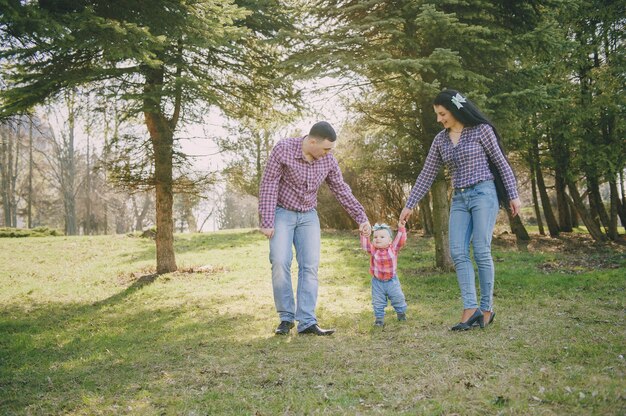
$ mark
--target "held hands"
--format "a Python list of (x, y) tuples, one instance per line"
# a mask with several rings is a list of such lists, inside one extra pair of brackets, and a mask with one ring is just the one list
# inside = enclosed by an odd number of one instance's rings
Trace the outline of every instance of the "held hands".
[(514, 217), (520, 213), (521, 206), (521, 202), (519, 198), (515, 198), (517, 199), (511, 200), (509, 202), (510, 210), (513, 217)]
[(404, 228), (406, 224), (406, 220), (399, 220), (398, 223), (398, 228)]
[(399, 218), (399, 227), (401, 222), (403, 226), (407, 221), (413, 212), (413, 209), (408, 208), (404, 207), (402, 211)]
[(361, 235), (364, 235), (369, 236), (371, 233), (371, 225), (368, 221), (359, 225), (359, 230)]

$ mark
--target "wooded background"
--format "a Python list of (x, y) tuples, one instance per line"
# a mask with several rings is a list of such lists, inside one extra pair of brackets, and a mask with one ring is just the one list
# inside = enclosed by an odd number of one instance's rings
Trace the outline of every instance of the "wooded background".
[[(605, 0), (469, 1), (258, 1), (0, 0), (0, 107), (2, 224), (8, 227), (58, 226), (68, 234), (123, 233), (156, 225), (157, 273), (177, 270), (172, 242), (174, 231), (195, 231), (213, 214), (222, 228), (257, 226), (255, 196), (266, 159), (276, 140), (298, 133), (292, 126), (312, 108), (302, 91), (319, 79), (332, 79), (334, 85), (321, 92), (341, 96), (347, 113), (336, 150), (345, 178), (373, 221), (396, 219), (423, 164), (433, 138), (439, 130), (431, 100), (443, 87), (460, 90), (487, 112), (502, 134), (526, 207), (521, 222), (510, 222), (518, 239), (528, 238), (523, 223), (537, 224), (540, 233), (556, 237), (582, 224), (596, 241), (619, 240), (619, 224), (626, 225), (625, 170), (626, 165), (625, 110), (626, 63), (624, 41), (625, 3)], [(209, 112), (218, 110), (227, 122), (228, 134), (211, 135), (228, 163), (221, 173), (199, 170), (182, 151), (183, 127), (206, 123)], [(446, 248), (449, 185), (443, 171), (411, 224), (436, 238), (438, 266), (448, 267)], [(356, 227), (325, 188), (319, 196), (319, 214), (324, 227), (350, 229)]]

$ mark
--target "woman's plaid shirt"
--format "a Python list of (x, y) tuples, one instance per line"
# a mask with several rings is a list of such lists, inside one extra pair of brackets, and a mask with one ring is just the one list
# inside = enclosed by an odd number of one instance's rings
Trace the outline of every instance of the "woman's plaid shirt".
[(417, 179), (406, 203), (406, 207), (413, 209), (429, 190), (441, 167), (445, 165), (452, 178), (452, 184), (455, 189), (466, 188), (486, 180), (494, 180), (488, 165), (488, 158), (494, 162), (503, 180), (509, 200), (518, 198), (517, 184), (512, 169), (504, 157), (497, 143), (497, 139), (491, 126), (487, 124), (481, 124), (476, 126), (463, 128), (458, 144), (454, 147), (446, 129), (436, 135), (428, 154), (423, 168)]
[(374, 277), (380, 280), (385, 281), (389, 280), (396, 276), (397, 266), (397, 255), (399, 251), (404, 245), (407, 239), (407, 235), (405, 227), (400, 227), (394, 239), (388, 248), (384, 249), (378, 249), (371, 244), (369, 237), (362, 234), (360, 235), (361, 247), (370, 254), (370, 274)]

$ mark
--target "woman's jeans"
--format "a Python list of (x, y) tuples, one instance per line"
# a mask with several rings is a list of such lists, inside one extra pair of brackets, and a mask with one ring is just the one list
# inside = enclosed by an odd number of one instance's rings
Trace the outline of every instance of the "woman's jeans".
[(453, 194), (449, 222), (449, 243), (451, 255), (456, 271), (464, 309), (473, 309), (479, 306), (477, 302), (474, 269), (470, 257), (470, 242), (472, 243), (474, 259), (477, 265), (481, 296), (480, 303), (480, 308), (485, 311), (492, 311), (494, 283), (494, 266), (491, 253), (491, 247), (492, 235), (499, 208), (495, 187), (493, 181), (485, 181), (468, 188), (455, 189)]
[[(274, 234), (270, 240), (270, 260), (272, 267), (272, 280), (275, 305), (281, 321), (298, 321), (298, 331), (302, 331), (312, 325), (317, 323), (315, 312), (318, 290), (318, 268), (320, 257), (320, 225), (318, 216), (315, 209), (305, 212), (295, 212), (277, 206), (275, 213), (275, 219)], [(297, 310), (294, 298), (291, 276), (291, 267), (293, 255), (291, 246), (295, 247), (298, 270), (297, 297)]]
[(407, 309), (407, 306), (404, 295), (401, 288), (400, 281), (396, 275), (392, 279), (385, 281), (372, 277), (372, 302), (375, 318), (384, 318), (385, 313), (384, 311), (389, 301), (397, 313), (405, 313)]

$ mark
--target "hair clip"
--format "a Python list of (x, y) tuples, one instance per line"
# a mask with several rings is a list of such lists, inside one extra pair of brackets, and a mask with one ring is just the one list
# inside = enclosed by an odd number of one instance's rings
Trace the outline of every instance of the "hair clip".
[(463, 107), (462, 103), (466, 103), (466, 99), (458, 93), (456, 95), (451, 98), (452, 103), (459, 109)]

